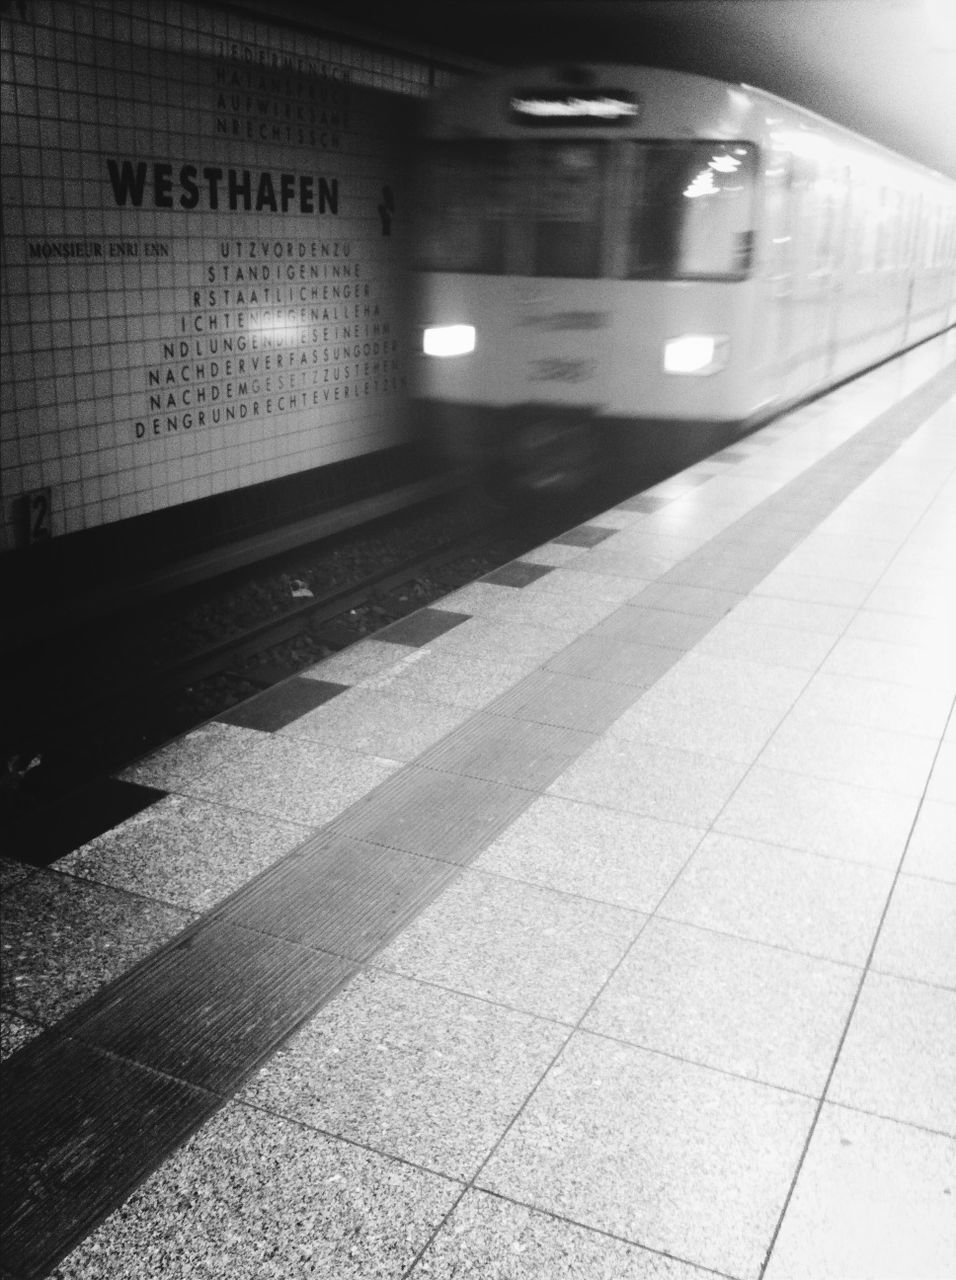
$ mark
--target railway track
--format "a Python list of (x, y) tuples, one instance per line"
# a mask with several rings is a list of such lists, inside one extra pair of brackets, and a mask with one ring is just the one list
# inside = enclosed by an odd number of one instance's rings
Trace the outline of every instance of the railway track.
[[(21, 843), (33, 824), (55, 822), (57, 813), (81, 803), (84, 792), (152, 749), (210, 719), (251, 696), (503, 564), (588, 516), (588, 510), (567, 508), (558, 516), (508, 514), (484, 501), (471, 519), (448, 521), (453, 527), (445, 538), (429, 537), (425, 548), (421, 527), (403, 520), (385, 522), (370, 554), (360, 535), (344, 547), (337, 539), (335, 554), (363, 562), (363, 571), (320, 591), (305, 587), (301, 556), (260, 571), (245, 584), (246, 595), (272, 601), (264, 617), (235, 619), (219, 604), (201, 627), (185, 623), (181, 639), (169, 619), (174, 603), (124, 626), (118, 620), (74, 637), (61, 637), (50, 647), (26, 658), (18, 695), (20, 714), (14, 753), (7, 747), (7, 769), (0, 805), (0, 831)], [(207, 608), (205, 591), (193, 600), (193, 613)], [(288, 604), (289, 586), (298, 582), (300, 595)], [(331, 551), (315, 548), (317, 563)], [(331, 576), (317, 569), (312, 579)], [(152, 628), (156, 643), (145, 643)], [(434, 534), (435, 519), (424, 532)]]

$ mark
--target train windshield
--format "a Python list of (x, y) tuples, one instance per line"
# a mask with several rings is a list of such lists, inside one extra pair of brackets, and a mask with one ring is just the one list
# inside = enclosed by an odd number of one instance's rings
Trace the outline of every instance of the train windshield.
[(423, 270), (586, 278), (608, 277), (669, 279), (740, 278), (749, 268), (755, 163), (753, 148), (742, 143), (575, 141), (470, 140), (433, 143), (419, 185), (418, 264)]

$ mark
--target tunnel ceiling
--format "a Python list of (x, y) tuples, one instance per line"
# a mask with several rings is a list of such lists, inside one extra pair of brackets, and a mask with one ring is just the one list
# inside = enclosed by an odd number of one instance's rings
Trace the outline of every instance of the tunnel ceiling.
[(555, 56), (642, 62), (747, 82), (793, 100), (956, 178), (956, 0), (389, 0), (281, 0), (268, 8), (320, 27), (323, 17), (390, 36), (485, 61), (507, 64)]

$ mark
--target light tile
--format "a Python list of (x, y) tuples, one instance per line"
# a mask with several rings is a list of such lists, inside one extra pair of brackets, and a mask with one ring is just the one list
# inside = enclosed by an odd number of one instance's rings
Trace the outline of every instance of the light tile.
[(446, 654), (462, 652), (474, 658), (499, 660), (503, 653), (517, 659), (532, 657), (545, 658), (565, 647), (568, 642), (567, 634), (556, 629), (519, 624), (495, 618), (474, 617), (447, 633), (433, 647), (435, 652)]
[(721, 811), (745, 772), (745, 766), (738, 763), (637, 741), (606, 737), (584, 752), (547, 790), (552, 794), (697, 827), (707, 826)]
[(744, 599), (734, 607), (731, 617), (739, 623), (762, 626), (773, 626), (813, 632), (836, 637), (841, 634), (856, 615), (853, 609), (843, 605), (806, 601), (798, 601), (767, 595), (754, 594)]
[(419, 660), (394, 669), (365, 682), (365, 688), (397, 697), (429, 701), (464, 708), (477, 709), (485, 706), (538, 664), (534, 657), (513, 661), (468, 658), (456, 653), (447, 653), (434, 649), (419, 651)]
[(951, 698), (956, 684), (948, 662), (928, 660), (927, 650), (911, 645), (904, 645), (846, 636), (839, 639), (821, 667), (822, 671), (885, 681), (919, 689), (937, 689), (946, 691)]
[(245, 808), (266, 815), (313, 826), (327, 822), (369, 792), (398, 768), (395, 762), (276, 734), (264, 735), (245, 753), (189, 785), (181, 785), (181, 790), (196, 797), (233, 804), (239, 797)]
[(194, 917), (183, 911), (103, 886), (85, 883), (55, 872), (39, 871), (6, 891), (0, 903), (3, 936), (2, 1003), (6, 1009), (49, 1026), (187, 926)]
[(481, 1187), (594, 1228), (748, 1280), (755, 1280), (814, 1113), (812, 1100), (581, 1032), (575, 1034), (477, 1181)]
[(381, 971), (367, 971), (360, 974), (257, 1073), (240, 1095), (241, 1100), (432, 1170), (467, 1180), (475, 1173), (552, 1060), (568, 1033), (558, 1024)]
[(817, 631), (767, 625), (738, 618), (735, 611), (715, 625), (711, 631), (700, 640), (696, 652), (700, 654), (710, 654), (811, 672), (816, 671), (834, 644), (832, 635)]
[(662, 919), (651, 919), (585, 1019), (584, 1028), (753, 1079), (817, 1096), (821, 1094), (860, 980), (858, 972), (849, 967)]
[(919, 811), (903, 864), (903, 871), (914, 876), (923, 876), (946, 881), (956, 884), (956, 805), (925, 799)]
[(356, 683), (390, 668), (408, 655), (410, 649), (406, 646), (371, 638), (358, 641), (345, 649), (326, 658), (314, 666), (299, 673), (303, 677), (333, 682)]
[(586, 1009), (643, 924), (646, 917), (616, 907), (469, 870), (464, 873), (389, 946), (376, 957), (377, 966), (544, 1017), (574, 1023)]
[(715, 823), (719, 831), (879, 867), (895, 868), (900, 860), (917, 805), (917, 797), (894, 793), (884, 793), (868, 788), (766, 768), (759, 764), (752, 768)]
[(956, 885), (903, 874), (897, 881), (872, 961), (873, 968), (878, 971), (950, 987), (956, 989)]
[(952, 1274), (952, 1261), (956, 1254), (956, 1214), (953, 1203), (956, 1150), (952, 1139), (888, 1120), (829, 1105), (824, 1106), (764, 1276), (769, 1280), (940, 1280)]
[(847, 580), (796, 572), (777, 568), (753, 588), (754, 596), (778, 597), (790, 600), (854, 608), (861, 606), (868, 597), (870, 588), (868, 584)]
[(640, 911), (652, 911), (703, 835), (703, 830), (549, 796), (540, 797), (493, 842), (473, 864), (475, 869)]
[(58, 861), (57, 870), (191, 911), (204, 912), (287, 853), (308, 835), (310, 827), (276, 820), (222, 804), (214, 804), (179, 795), (170, 795)]
[(766, 746), (760, 758), (761, 766), (828, 780), (919, 797), (923, 792), (938, 745), (935, 739), (864, 726), (827, 720), (801, 713), (799, 707), (788, 715)]
[(63, 1280), (89, 1280), (94, 1276), (202, 1276), (217, 1280), (260, 1280), (303, 1275), (334, 1276), (336, 1280), (385, 1280), (406, 1270), (460, 1194), (458, 1184), (234, 1102), (230, 1102), (182, 1146), (56, 1268)]
[(148, 786), (171, 790), (190, 785), (227, 762), (239, 758), (264, 737), (259, 731), (210, 721), (125, 769), (118, 775), (122, 780)]
[(944, 691), (933, 689), (919, 689), (902, 685), (853, 676), (819, 672), (814, 676), (801, 694), (794, 710), (826, 720), (843, 721), (872, 728), (894, 732), (938, 737), (949, 714), (950, 700)]
[(828, 1100), (956, 1136), (956, 992), (871, 971), (866, 977), (827, 1096)]
[(292, 722), (280, 732), (289, 737), (301, 738), (397, 761), (409, 761), (464, 722), (471, 713), (469, 708), (458, 708), (429, 701), (395, 697), (381, 691), (360, 686), (346, 691), (322, 706)]
[(615, 720), (608, 731), (609, 736), (641, 741), (746, 764), (756, 759), (780, 722), (780, 712), (701, 698), (680, 697), (661, 688), (660, 683), (641, 696), (637, 702)]
[(712, 1280), (713, 1273), (587, 1229), (576, 1224), (473, 1189), (465, 1194), (412, 1273), (416, 1280), (528, 1280)]
[(784, 713), (791, 707), (808, 682), (808, 674), (793, 667), (778, 666), (693, 651), (683, 656), (658, 682), (658, 688), (685, 700), (705, 698)]
[(712, 833), (706, 837), (659, 908), (659, 915), (807, 954), (859, 966), (865, 964), (892, 882), (891, 872)]
[(927, 789), (928, 800), (956, 803), (956, 743), (945, 741), (941, 744)]

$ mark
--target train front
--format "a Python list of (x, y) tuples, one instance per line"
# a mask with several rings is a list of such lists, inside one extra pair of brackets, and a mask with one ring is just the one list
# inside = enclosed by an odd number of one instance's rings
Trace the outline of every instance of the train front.
[(753, 252), (755, 147), (739, 138), (740, 108), (729, 85), (677, 73), (621, 67), (594, 69), (529, 69), (463, 84), (430, 109), (421, 146), (416, 242), (420, 352), (416, 371), (418, 420), (447, 459), (476, 466), (514, 492), (545, 495), (575, 488), (595, 473), (622, 442), (645, 447), (655, 426), (658, 441), (686, 444), (695, 426), (739, 421), (749, 406), (750, 390), (739, 385), (730, 353), (744, 344), (747, 307), (741, 288), (748, 279)]

